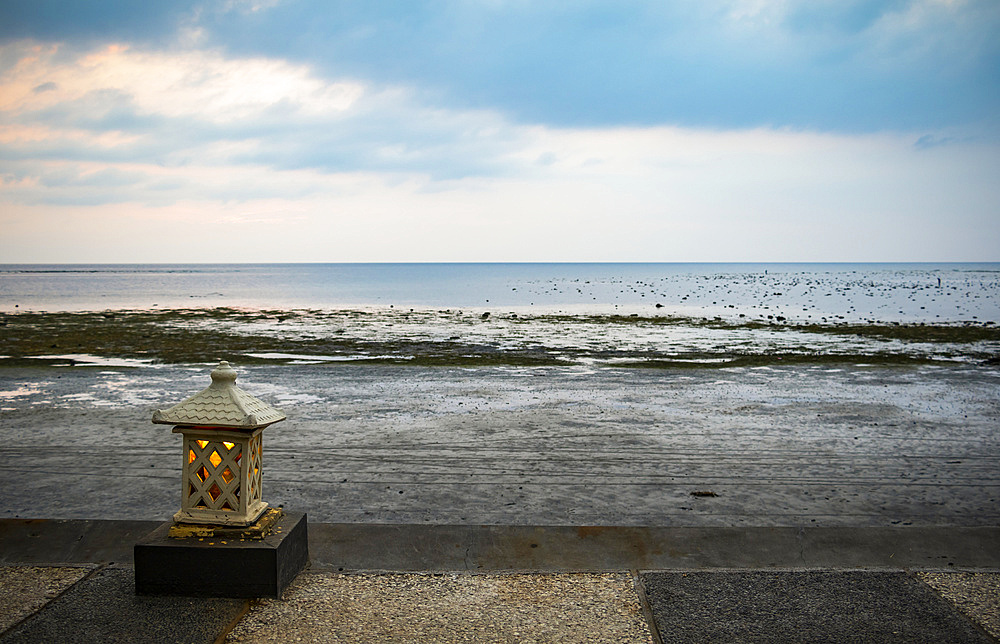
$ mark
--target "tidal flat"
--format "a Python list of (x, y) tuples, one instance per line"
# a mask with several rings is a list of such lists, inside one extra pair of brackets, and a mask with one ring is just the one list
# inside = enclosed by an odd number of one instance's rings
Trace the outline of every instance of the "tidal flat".
[[(809, 346), (790, 329), (771, 329), (743, 349), (733, 339), (747, 330), (649, 320), (585, 322), (536, 321), (532, 338), (506, 333), (533, 321), (484, 319), (480, 312), (392, 314), (211, 310), (150, 313), (43, 314), (6, 321), (0, 376), (0, 514), (7, 517), (166, 519), (179, 507), (180, 440), (169, 428), (151, 424), (152, 410), (167, 407), (207, 386), (214, 360), (229, 359), (240, 373), (237, 385), (283, 410), (289, 418), (264, 431), (264, 499), (324, 522), (563, 525), (814, 526), (997, 525), (1000, 515), (1000, 371), (990, 360), (996, 340), (990, 327), (980, 327), (985, 337), (907, 340), (815, 334)], [(669, 343), (672, 361), (637, 370), (624, 361), (655, 361)], [(733, 351), (759, 357), (759, 364), (733, 364)], [(901, 355), (906, 361), (872, 360), (881, 355)]]
[(398, 310), (388, 307), (364, 310), (260, 310), (229, 308), (174, 310), (128, 310), (93, 312), (25, 312), (0, 319), (0, 366), (103, 364), (115, 359), (121, 364), (191, 364), (224, 357), (245, 364), (298, 364), (349, 361), (430, 366), (548, 366), (595, 365), (621, 367), (729, 367), (786, 364), (862, 364), (906, 365), (945, 363), (1000, 364), (1000, 328), (991, 322), (883, 324), (732, 321), (671, 315), (533, 315), (456, 310), (420, 309)]

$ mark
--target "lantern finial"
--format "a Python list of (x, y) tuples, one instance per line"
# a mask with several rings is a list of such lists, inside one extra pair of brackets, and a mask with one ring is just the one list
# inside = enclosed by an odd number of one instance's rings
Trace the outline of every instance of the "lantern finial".
[(228, 362), (223, 360), (219, 363), (218, 367), (211, 372), (212, 386), (227, 386), (235, 382), (238, 373), (232, 368)]

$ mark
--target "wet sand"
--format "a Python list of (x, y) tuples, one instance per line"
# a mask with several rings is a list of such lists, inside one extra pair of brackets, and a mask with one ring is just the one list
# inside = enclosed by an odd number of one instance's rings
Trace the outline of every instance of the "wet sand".
[[(285, 410), (288, 420), (265, 430), (264, 499), (309, 514), (310, 521), (459, 524), (722, 526), (800, 526), (997, 525), (1000, 517), (1000, 375), (994, 367), (969, 365), (908, 367), (800, 365), (710, 369), (590, 369), (583, 367), (433, 367), (343, 364), (318, 366), (266, 365), (240, 368), (239, 386)], [(208, 385), (207, 367), (174, 365), (140, 369), (8, 367), (0, 370), (0, 391), (21, 393), (5, 398), (0, 418), (0, 517), (167, 519), (179, 506), (180, 439), (169, 428), (150, 424), (152, 409), (170, 405)]]

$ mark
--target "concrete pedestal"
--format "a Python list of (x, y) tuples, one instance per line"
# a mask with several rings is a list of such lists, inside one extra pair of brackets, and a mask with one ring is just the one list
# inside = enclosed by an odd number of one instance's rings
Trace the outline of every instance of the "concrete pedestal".
[(286, 513), (275, 522), (270, 534), (258, 539), (234, 537), (222, 535), (173, 538), (168, 536), (172, 523), (165, 523), (135, 544), (134, 553), (136, 594), (145, 595), (166, 595), (243, 598), (279, 596), (309, 561), (306, 514), (300, 513)]

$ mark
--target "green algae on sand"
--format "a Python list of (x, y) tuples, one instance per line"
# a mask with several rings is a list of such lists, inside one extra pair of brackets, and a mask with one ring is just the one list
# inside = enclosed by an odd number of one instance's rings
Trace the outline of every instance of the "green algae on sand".
[(49, 313), (29, 312), (5, 316), (0, 324), (1, 366), (97, 364), (91, 357), (120, 360), (116, 366), (201, 363), (218, 359), (236, 359), (243, 364), (290, 363), (378, 363), (445, 367), (552, 366), (593, 365), (618, 368), (708, 368), (800, 364), (859, 364), (900, 366), (959, 361), (995, 364), (1000, 356), (1000, 328), (990, 323), (922, 324), (814, 324), (727, 320), (673, 316), (573, 315), (522, 316), (446, 310), (253, 310), (220, 308), (196, 309)]

